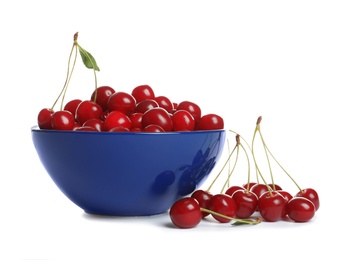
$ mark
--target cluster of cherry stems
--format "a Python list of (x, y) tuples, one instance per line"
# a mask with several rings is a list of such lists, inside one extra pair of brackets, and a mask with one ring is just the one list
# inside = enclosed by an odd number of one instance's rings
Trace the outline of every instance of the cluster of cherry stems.
[[(274, 222), (281, 220), (287, 220), (295, 222), (308, 222), (313, 218), (320, 205), (318, 193), (312, 188), (308, 188), (302, 189), (276, 159), (267, 146), (260, 129), (260, 125), (262, 117), (258, 117), (252, 141), (252, 147), (248, 146), (252, 154), (254, 163), (258, 177), (262, 180), (255, 183), (250, 181), (250, 164), (247, 151), (241, 141), (242, 137), (236, 133), (236, 144), (222, 168), (207, 190), (199, 189), (193, 192), (190, 196), (179, 199), (172, 205), (169, 211), (169, 215), (173, 224), (180, 228), (192, 228), (196, 226), (205, 218), (210, 215), (220, 223), (226, 223), (230, 222), (234, 225), (243, 224), (249, 224), (253, 225), (258, 224), (263, 221)], [(224, 169), (234, 153), (239, 153), (240, 147), (246, 155), (248, 163), (248, 182), (244, 185), (229, 186), (220, 193), (213, 194), (209, 191)], [(271, 157), (300, 190), (293, 195), (274, 183), (270, 161)], [(260, 136), (269, 166), (272, 182), (268, 185), (265, 179), (256, 160), (254, 149), (255, 138), (258, 133)], [(229, 183), (229, 179), (235, 168), (238, 156), (237, 156), (233, 167), (229, 174), (224, 187)]]

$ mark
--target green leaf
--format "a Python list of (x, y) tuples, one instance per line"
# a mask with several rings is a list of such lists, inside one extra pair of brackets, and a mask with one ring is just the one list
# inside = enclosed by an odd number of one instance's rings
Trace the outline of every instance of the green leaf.
[(82, 58), (82, 60), (84, 64), (87, 68), (92, 69), (99, 71), (101, 70), (99, 68), (94, 57), (88, 52), (84, 49), (78, 45), (80, 54)]

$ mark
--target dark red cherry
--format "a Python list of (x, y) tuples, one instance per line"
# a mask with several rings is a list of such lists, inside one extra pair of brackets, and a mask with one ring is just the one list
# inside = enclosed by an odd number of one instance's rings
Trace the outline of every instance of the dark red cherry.
[[(201, 190), (197, 190), (192, 193), (191, 197), (197, 200), (201, 208), (210, 209), (210, 201), (213, 195), (207, 191)], [(202, 211), (202, 217), (204, 218), (210, 214), (207, 212)]]
[(38, 114), (37, 122), (40, 129), (51, 129), (53, 128), (51, 124), (52, 116), (54, 112), (53, 110), (48, 108), (43, 108)]
[(195, 199), (191, 197), (186, 197), (176, 201), (171, 207), (169, 211), (169, 215), (173, 224), (178, 227), (181, 228), (192, 228), (198, 225), (200, 222), (202, 218), (202, 213), (200, 209), (200, 207), (196, 199)]
[(91, 96), (91, 100), (95, 102), (101, 106), (103, 110), (104, 111), (108, 110), (107, 106), (108, 100), (111, 95), (115, 93), (115, 91), (112, 87), (108, 86), (101, 86), (94, 90)]

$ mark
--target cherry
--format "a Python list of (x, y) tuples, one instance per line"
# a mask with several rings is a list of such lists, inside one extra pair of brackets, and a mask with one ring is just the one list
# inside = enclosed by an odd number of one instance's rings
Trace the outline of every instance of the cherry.
[(134, 112), (136, 105), (136, 101), (134, 97), (132, 95), (125, 92), (114, 92), (108, 99), (107, 106), (109, 111), (114, 111), (116, 110), (121, 112), (127, 115), (129, 115)]
[(183, 101), (179, 103), (177, 107), (177, 110), (187, 110), (194, 118), (195, 122), (198, 122), (200, 120), (201, 116), (201, 109), (196, 103), (188, 101)]
[[(213, 195), (210, 192), (199, 189), (195, 191), (191, 194), (191, 197), (196, 199), (202, 209), (203, 208), (210, 209), (210, 201)], [(202, 218), (204, 218), (210, 214), (207, 212), (202, 211)]]
[(108, 109), (107, 105), (109, 97), (113, 94), (115, 93), (115, 91), (112, 87), (108, 86), (101, 86), (96, 89), (96, 91), (95, 89), (91, 95), (91, 99), (92, 101), (97, 103), (98, 104), (102, 107), (103, 111), (105, 111)]
[(149, 110), (145, 112), (142, 118), (142, 124), (143, 128), (144, 128), (151, 124), (155, 125), (159, 125), (160, 127), (164, 129), (165, 132), (172, 131), (173, 129), (172, 120), (170, 114), (164, 109), (160, 107), (156, 107)]
[(194, 131), (195, 127), (195, 121), (192, 115), (188, 111), (184, 110), (178, 110), (174, 112), (171, 118), (172, 118), (173, 130), (176, 131)]
[(130, 129), (127, 128), (123, 126), (117, 126), (112, 128), (107, 132), (130, 132)]
[(150, 99), (145, 99), (136, 104), (135, 111), (137, 113), (144, 113), (149, 110), (156, 107), (160, 107), (159, 106), (157, 102), (157, 101)]
[(73, 99), (66, 103), (66, 105), (65, 105), (63, 110), (67, 110), (71, 112), (74, 116), (74, 118), (76, 114), (76, 110), (78, 106), (82, 101), (83, 100), (77, 99)]
[(289, 200), (286, 206), (286, 212), (289, 218), (296, 222), (306, 222), (313, 218), (315, 214), (316, 209), (314, 203), (310, 200), (305, 197), (293, 197), (293, 198)]
[(61, 111), (57, 111), (52, 114), (51, 124), (54, 130), (73, 130), (75, 123), (74, 117), (72, 113), (70, 111), (64, 110), (59, 110)]
[(258, 205), (258, 198), (256, 194), (250, 191), (249, 191), (242, 189), (237, 189), (232, 195), (233, 200), (235, 201), (236, 207), (236, 217), (239, 218), (247, 218), (251, 216), (256, 210)]
[(271, 192), (266, 192), (261, 195), (258, 200), (258, 209), (260, 213), (260, 214), (266, 221), (273, 222), (277, 221), (283, 217), (285, 213), (285, 210), (286, 202), (284, 198), (279, 192), (275, 191), (269, 191)]
[(115, 110), (108, 114), (105, 120), (103, 125), (103, 129), (104, 131), (108, 131), (111, 129), (115, 127), (121, 126), (130, 129), (131, 127), (131, 121), (129, 117), (125, 114), (119, 111)]
[(129, 117), (131, 121), (131, 129), (134, 128), (142, 129), (143, 128), (142, 125), (142, 121), (143, 113), (136, 113), (138, 112), (131, 114)]
[(90, 126), (80, 126), (78, 127), (74, 127), (74, 131), (78, 131), (93, 132), (97, 132), (99, 131), (95, 128)]
[(137, 103), (138, 103), (143, 100), (148, 99), (154, 99), (155, 95), (153, 89), (148, 85), (141, 85), (136, 87), (132, 90), (131, 94), (135, 99)]
[(218, 115), (214, 114), (208, 114), (203, 116), (202, 116), (199, 120), (196, 126), (196, 129), (199, 130), (208, 130), (223, 129), (224, 127), (224, 122), (223, 118)]
[(198, 225), (202, 219), (202, 215), (199, 204), (198, 203), (195, 198), (190, 197), (186, 197), (176, 201), (171, 207), (169, 213), (171, 220), (175, 226), (182, 228), (192, 228)]
[(267, 185), (262, 183), (258, 183), (254, 185), (250, 188), (250, 192), (251, 191), (257, 195), (259, 197), (264, 193), (268, 191)]
[(246, 183), (242, 185), (242, 187), (249, 190), (256, 184), (258, 183), (255, 182), (248, 182), (250, 183)]
[(39, 112), (37, 121), (40, 129), (51, 129), (54, 127), (51, 124), (52, 116), (54, 112), (52, 109), (44, 108)]
[(101, 106), (98, 104), (94, 102), (89, 100), (85, 100), (80, 103), (77, 108), (75, 117), (76, 121), (80, 123), (81, 125), (84, 124), (87, 120), (91, 119), (96, 118), (100, 119), (102, 115), (103, 111)]
[(295, 196), (298, 197), (304, 197), (312, 201), (315, 206), (316, 212), (319, 209), (320, 205), (319, 197), (317, 192), (313, 189), (311, 188), (307, 188), (299, 191)]
[(144, 132), (165, 132), (165, 131), (161, 126), (153, 124), (149, 124), (151, 125), (148, 125), (141, 130)]
[(100, 132), (102, 131), (103, 127), (103, 121), (101, 119), (97, 118), (93, 118), (88, 120), (81, 126), (88, 126), (94, 128)]
[(269, 187), (274, 190), (282, 190), (281, 186), (276, 184), (268, 184)]
[(225, 194), (230, 195), (228, 196), (232, 196), (235, 191), (240, 190), (244, 190), (246, 189), (241, 186), (237, 185), (233, 185), (233, 186), (228, 187), (225, 192)]
[[(210, 200), (210, 210), (232, 218), (234, 218), (236, 214), (236, 210), (237, 210), (235, 202), (232, 198), (231, 196), (224, 194), (214, 194)], [(211, 215), (217, 220), (222, 223), (227, 223), (231, 220), (230, 219), (224, 218), (218, 215), (214, 214)]]
[(158, 103), (159, 107), (161, 107), (165, 109), (165, 110), (169, 112), (173, 111), (174, 107), (173, 108), (173, 104), (168, 97), (164, 96), (158, 96), (153, 99)]

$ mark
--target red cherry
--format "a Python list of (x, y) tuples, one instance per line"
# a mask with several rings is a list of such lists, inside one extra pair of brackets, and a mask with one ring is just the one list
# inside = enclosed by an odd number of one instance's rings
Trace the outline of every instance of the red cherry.
[[(204, 208), (209, 210), (210, 208), (210, 201), (213, 195), (210, 193), (206, 191), (202, 190), (197, 190), (193, 192), (191, 196), (192, 198), (196, 199), (200, 206), (200, 208)], [(204, 218), (209, 215), (209, 213), (204, 211), (202, 211), (202, 218)]]
[(149, 110), (156, 107), (160, 107), (159, 106), (157, 102), (157, 101), (150, 99), (145, 99), (136, 104), (135, 111), (137, 113), (144, 113)]
[(226, 191), (225, 190), (225, 194), (230, 195), (228, 196), (232, 196), (235, 191), (240, 190), (244, 190), (246, 189), (241, 186), (235, 185), (232, 186), (228, 187)]
[(253, 185), (251, 189), (249, 190), (251, 191), (257, 195), (258, 197), (258, 198), (264, 193), (268, 191), (268, 189), (266, 185), (262, 183), (258, 183), (254, 185)]
[(285, 213), (285, 210), (286, 202), (284, 198), (279, 192), (275, 191), (270, 191), (272, 192), (266, 192), (261, 195), (258, 200), (258, 209), (260, 213), (260, 214), (266, 221), (273, 222), (277, 221), (283, 217)]
[(179, 103), (177, 107), (177, 110), (187, 110), (194, 118), (195, 122), (198, 122), (200, 120), (201, 116), (201, 110), (199, 106), (195, 103), (188, 101), (183, 101)]
[[(210, 201), (210, 210), (232, 218), (234, 218), (236, 214), (236, 210), (237, 210), (235, 202), (232, 198), (231, 196), (224, 194), (216, 194), (214, 195), (213, 195)], [(211, 215), (217, 220), (222, 223), (225, 223), (230, 222), (230, 219), (224, 218), (218, 215), (214, 214)]]
[(253, 182), (249, 182), (249, 186), (248, 183), (243, 184), (242, 187), (244, 187), (244, 188), (249, 190), (256, 184), (258, 183)]
[(57, 111), (53, 113), (51, 123), (53, 129), (58, 130), (73, 130), (75, 123), (74, 117), (72, 113), (70, 111), (62, 110), (61, 111)]
[(165, 132), (171, 131), (173, 130), (172, 121), (170, 114), (164, 109), (160, 107), (156, 107), (149, 110), (145, 112), (142, 118), (142, 122), (143, 128), (144, 128), (151, 124), (155, 125), (159, 125), (160, 127), (164, 129)]
[(132, 91), (132, 95), (135, 99), (137, 103), (138, 103), (143, 100), (148, 99), (154, 99), (155, 95), (153, 89), (148, 85), (142, 85), (135, 87)]
[(143, 132), (165, 132), (165, 131), (162, 127), (158, 125), (151, 124), (142, 129)]
[(107, 106), (109, 111), (113, 111), (116, 110), (128, 115), (132, 114), (134, 112), (136, 105), (136, 101), (135, 99), (132, 95), (125, 92), (115, 92), (115, 93), (111, 95), (108, 99)]
[(237, 189), (233, 194), (232, 197), (236, 204), (237, 209), (236, 212), (236, 217), (242, 219), (250, 217), (250, 216), (256, 211), (258, 203), (258, 198), (256, 194), (250, 191), (245, 190), (241, 189)]
[(76, 114), (76, 110), (78, 106), (82, 101), (83, 100), (78, 99), (74, 99), (65, 104), (64, 109), (62, 110), (66, 110), (71, 112), (74, 116), (74, 118)]
[(131, 123), (131, 129), (134, 128), (142, 129), (143, 128), (142, 125), (142, 120), (143, 114), (141, 113), (134, 113), (129, 116), (129, 117), (131, 121), (132, 125)]
[(101, 119), (95, 118), (93, 118), (88, 120), (81, 126), (88, 126), (94, 128), (99, 131), (101, 132), (103, 128), (103, 121)]
[(313, 218), (315, 214), (316, 209), (314, 203), (310, 200), (304, 197), (293, 197), (293, 198), (289, 200), (286, 206), (286, 212), (289, 218), (296, 222), (306, 222)]
[(224, 127), (224, 122), (223, 118), (218, 115), (214, 114), (208, 114), (201, 117), (196, 126), (196, 129), (199, 130), (212, 130), (223, 129)]
[(282, 190), (281, 186), (280, 186), (276, 184), (268, 184), (268, 185), (271, 189), (275, 190), (279, 191), (277, 190)]
[(314, 189), (310, 188), (305, 188), (307, 189), (303, 189), (296, 194), (295, 196), (298, 197), (304, 197), (308, 199), (313, 202), (314, 206), (315, 204), (316, 212), (319, 209), (320, 205), (319, 197), (317, 192)]
[(202, 218), (202, 213), (200, 209), (200, 207), (198, 203), (195, 198), (190, 197), (186, 197), (176, 201), (171, 207), (169, 213), (169, 215), (173, 224), (180, 228), (192, 228), (198, 225), (200, 222)]
[(99, 132), (98, 130), (93, 127), (89, 126), (80, 126), (78, 127), (74, 127), (74, 131), (79, 131), (94, 132)]
[(38, 125), (40, 129), (51, 129), (53, 128), (51, 124), (52, 116), (54, 112), (52, 109), (44, 108), (38, 113), (38, 117), (37, 119)]
[(112, 128), (107, 132), (129, 132), (131, 131), (127, 128), (122, 126), (118, 126), (113, 128)]
[(173, 111), (174, 107), (173, 108), (173, 104), (168, 97), (164, 96), (158, 96), (153, 99), (158, 103), (159, 107), (161, 107), (165, 109), (165, 110), (169, 112)]
[[(91, 96), (91, 100), (94, 102), (95, 102), (101, 106), (104, 112), (105, 111), (107, 110), (107, 106), (108, 100), (111, 95), (115, 93), (115, 91), (112, 87), (108, 86), (101, 86), (94, 90)], [(96, 101), (95, 99), (96, 97)]]
[(184, 110), (178, 110), (174, 112), (171, 118), (172, 118), (173, 128), (174, 131), (194, 131), (195, 127), (195, 121), (193, 117), (188, 111)]
[(77, 121), (78, 122), (82, 125), (88, 120), (93, 118), (97, 118), (100, 119), (103, 113), (102, 107), (98, 104), (94, 102), (89, 100), (85, 100), (80, 103), (77, 108), (75, 117)]
[(293, 196), (288, 192), (284, 190), (277, 190), (277, 192), (281, 194), (284, 198), (286, 202), (286, 203), (291, 199), (292, 199)]
[(119, 111), (116, 110), (109, 113), (106, 118), (103, 125), (103, 131), (108, 131), (113, 128), (116, 127), (121, 126), (130, 129), (131, 127), (131, 121), (128, 116), (123, 113)]

